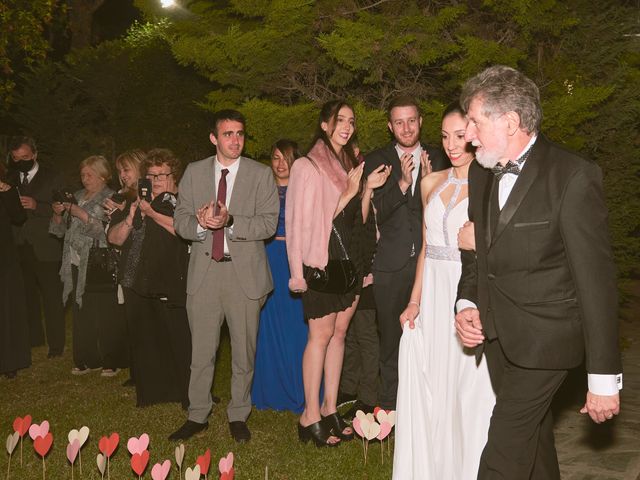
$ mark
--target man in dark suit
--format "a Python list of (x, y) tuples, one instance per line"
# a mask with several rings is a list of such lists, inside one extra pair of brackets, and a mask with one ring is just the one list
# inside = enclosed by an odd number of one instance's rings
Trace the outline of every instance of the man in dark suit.
[(374, 290), (380, 340), (380, 369), (381, 381), (378, 401), (381, 407), (387, 409), (395, 409), (398, 381), (398, 354), (399, 342), (402, 332), (398, 318), (407, 305), (415, 277), (416, 259), (422, 240), (422, 206), (420, 188), (420, 181), (427, 173), (448, 168), (450, 164), (441, 150), (424, 146), (419, 142), (422, 122), (419, 105), (413, 97), (401, 96), (392, 100), (388, 108), (388, 126), (395, 139), (390, 145), (366, 155), (364, 177), (383, 164), (391, 166), (391, 174), (385, 185), (375, 191), (373, 201), (376, 211), (376, 219), (380, 235), (373, 266)]
[(214, 116), (209, 140), (216, 146), (216, 155), (190, 164), (182, 177), (174, 219), (175, 232), (192, 243), (187, 279), (187, 310), (192, 337), (192, 357), (189, 390), (189, 419), (168, 438), (174, 440), (187, 439), (208, 427), (207, 419), (213, 405), (211, 390), (222, 322), (226, 320), (230, 335), (232, 363), (231, 398), (227, 411), (231, 435), (238, 442), (249, 442), (251, 435), (246, 423), (251, 411), (251, 390), (260, 310), (273, 286), (263, 241), (275, 233), (279, 211), (279, 199), (274, 177), (269, 167), (242, 156), (245, 134), (245, 118), (240, 112), (233, 110), (220, 110)]
[(485, 354), (497, 397), (486, 444), (480, 463), (478, 479), (551, 480), (560, 478), (550, 410), (551, 400), (570, 369), (580, 364), (585, 356), (589, 379), (585, 405), (581, 411), (600, 424), (618, 414), (621, 364), (618, 343), (616, 282), (599, 166), (550, 142), (539, 131), (542, 116), (538, 89), (534, 82), (510, 67), (493, 66), (471, 79), (463, 87), (461, 101), (469, 120), (465, 136), (476, 148), (476, 159), (485, 169), (474, 166), (469, 174), (470, 198), (469, 214), (474, 223), (476, 254), (463, 254), (463, 268), (458, 294), (456, 328), (465, 346), (476, 347)]
[(9, 182), (19, 190), (21, 204), (27, 213), (27, 221), (20, 226), (14, 227), (14, 237), (19, 253), (24, 279), (27, 302), (30, 341), (32, 346), (44, 345), (45, 340), (41, 317), (41, 297), (44, 312), (46, 339), (49, 347), (48, 358), (62, 355), (65, 343), (64, 307), (62, 301), (62, 285), (59, 275), (62, 246), (60, 240), (48, 234), (49, 222), (52, 216), (52, 192), (63, 187), (63, 178), (58, 172), (37, 160), (38, 153), (34, 140), (29, 137), (17, 137), (9, 144)]

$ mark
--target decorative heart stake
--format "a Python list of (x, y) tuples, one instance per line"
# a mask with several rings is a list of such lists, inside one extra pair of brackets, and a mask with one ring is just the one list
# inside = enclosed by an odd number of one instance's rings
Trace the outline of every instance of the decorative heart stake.
[(13, 452), (19, 441), (20, 437), (19, 432), (15, 431), (14, 432), (14, 433), (9, 435), (7, 438), (6, 444), (6, 448), (9, 455), (11, 456)]
[(72, 480), (74, 479), (74, 463), (80, 449), (80, 439), (76, 438), (68, 444), (66, 451), (67, 457), (71, 465)]
[(19, 431), (14, 431), (14, 433), (9, 435), (6, 442), (6, 448), (9, 455), (8, 465), (7, 470), (7, 479), (11, 478), (10, 477), (10, 471), (12, 454), (16, 447), (21, 437)]
[(20, 464), (22, 467), (23, 461), (22, 463), (23, 438), (29, 429), (30, 425), (31, 425), (32, 419), (31, 415), (26, 415), (22, 418), (17, 416), (14, 420), (13, 425), (14, 431), (18, 433), (20, 437)]
[(131, 455), (137, 454), (135, 453), (140, 454), (148, 448), (149, 442), (149, 436), (147, 433), (143, 433), (139, 438), (135, 437), (131, 437), (127, 443), (127, 449)]
[(200, 466), (196, 465), (193, 469), (189, 468), (188, 467), (185, 471), (185, 480), (200, 480)]
[(355, 417), (352, 422), (352, 426), (357, 434), (361, 437), (364, 438), (364, 434), (362, 430), (361, 423), (361, 419), (357, 417)]
[(49, 432), (44, 436), (39, 436), (35, 438), (34, 443), (34, 449), (40, 456), (44, 458), (47, 454), (52, 446), (53, 440), (53, 435)]
[(106, 464), (107, 478), (110, 479), (110, 459), (112, 455), (118, 446), (119, 441), (119, 437), (118, 433), (114, 432), (108, 437), (104, 436), (99, 440), (99, 448), (106, 458)]
[(107, 459), (103, 454), (99, 453), (96, 458), (97, 467), (101, 474), (101, 478), (104, 479), (104, 474), (106, 470), (106, 467)]
[(380, 425), (374, 421), (373, 421), (369, 423), (365, 425), (364, 424), (362, 429), (366, 439), (371, 440), (376, 438), (380, 432)]
[(229, 452), (226, 457), (222, 457), (219, 462), (220, 480), (233, 480), (234, 476), (234, 467), (233, 469), (234, 456), (232, 452)]
[(149, 450), (145, 450), (140, 453), (135, 453), (131, 458), (130, 463), (133, 470), (138, 476), (140, 478), (144, 472), (148, 464), (149, 458)]
[[(235, 472), (233, 468), (231, 468), (228, 472), (221, 474), (220, 479), (221, 480), (233, 480)], [(268, 480), (268, 473), (266, 473), (265, 478), (265, 480)]]
[(201, 475), (204, 475), (206, 480), (208, 474), (210, 463), (211, 458), (210, 449), (207, 449), (204, 455), (198, 456), (196, 463), (196, 464), (200, 466), (200, 469)]
[(79, 430), (73, 429), (68, 433), (68, 437), (69, 443), (73, 443), (73, 441), (77, 439), (79, 442), (80, 449), (79, 450), (79, 457), (78, 459), (79, 463), (80, 473), (82, 476), (82, 459), (81, 450), (83, 446), (86, 442), (90, 433), (90, 429), (86, 426), (82, 426)]
[(175, 457), (177, 466), (178, 464), (179, 474), (180, 479), (182, 476), (182, 470), (181, 470), (184, 457), (185, 449), (184, 444), (181, 444), (175, 448)]
[(104, 454), (107, 459), (109, 459), (117, 448), (119, 441), (119, 437), (118, 433), (114, 432), (109, 437), (103, 436), (99, 441), (99, 447), (100, 451)]
[(161, 464), (157, 463), (152, 467), (151, 474), (152, 480), (165, 480), (170, 472), (171, 464), (170, 460), (166, 460)]
[(392, 428), (391, 424), (387, 421), (382, 421), (380, 424), (380, 431), (376, 438), (380, 440), (381, 462), (384, 466), (384, 440), (390, 433)]
[[(51, 432), (48, 432), (43, 436), (36, 436), (34, 443), (34, 448), (37, 453), (42, 457), (43, 465), (43, 480), (47, 479), (46, 478), (46, 467), (45, 458), (51, 447), (53, 442), (53, 436)], [(48, 431), (48, 422), (42, 422), (47, 423), (46, 427), (47, 431)]]
[(34, 442), (37, 437), (42, 437), (46, 436), (49, 431), (49, 422), (45, 420), (40, 425), (32, 424), (29, 428), (29, 435)]
[(73, 467), (73, 463), (74, 464), (80, 449), (80, 442), (77, 438), (67, 445), (66, 454), (67, 454), (67, 458)]

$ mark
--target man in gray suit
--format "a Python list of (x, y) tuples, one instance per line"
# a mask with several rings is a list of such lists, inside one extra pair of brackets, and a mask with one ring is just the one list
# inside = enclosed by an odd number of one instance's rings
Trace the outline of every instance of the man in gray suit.
[(242, 156), (245, 134), (245, 120), (242, 114), (234, 110), (221, 110), (214, 115), (210, 137), (217, 150), (216, 155), (188, 165), (180, 183), (174, 223), (177, 234), (192, 242), (187, 282), (187, 310), (192, 337), (192, 358), (189, 391), (189, 413), (187, 422), (170, 436), (171, 440), (187, 439), (208, 427), (207, 418), (213, 405), (211, 393), (216, 355), (222, 322), (226, 319), (231, 339), (232, 362), (231, 397), (227, 410), (231, 434), (237, 442), (247, 442), (251, 434), (245, 423), (251, 411), (251, 394), (259, 313), (268, 293), (272, 290), (272, 281), (263, 242), (275, 233), (279, 210), (278, 192), (271, 170), (266, 166)]

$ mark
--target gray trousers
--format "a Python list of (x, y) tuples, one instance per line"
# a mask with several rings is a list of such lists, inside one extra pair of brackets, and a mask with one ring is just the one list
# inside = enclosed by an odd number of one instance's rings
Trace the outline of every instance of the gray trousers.
[(189, 420), (200, 423), (205, 422), (213, 406), (211, 392), (214, 374), (216, 354), (219, 344), (222, 323), (226, 318), (231, 340), (232, 373), (231, 382), (231, 400), (227, 408), (228, 421), (246, 421), (250, 413), (252, 404), (250, 394), (254, 371), (255, 352), (260, 309), (265, 299), (255, 300), (249, 299), (242, 290), (232, 262), (224, 262), (218, 263), (213, 260), (200, 287), (193, 295), (188, 295), (186, 304), (192, 338), (192, 351), (191, 372), (189, 388)]

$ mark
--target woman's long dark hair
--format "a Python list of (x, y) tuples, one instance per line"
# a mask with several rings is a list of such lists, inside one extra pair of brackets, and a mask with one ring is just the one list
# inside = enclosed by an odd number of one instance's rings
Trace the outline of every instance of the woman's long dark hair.
[[(353, 148), (352, 144), (355, 140), (356, 133), (354, 128), (354, 133), (338, 155), (332, 145), (330, 138), (335, 130), (339, 111), (345, 106), (354, 111), (353, 107), (344, 100), (333, 100), (325, 103), (321, 109), (314, 137), (311, 146), (312, 149), (318, 140), (322, 140), (339, 161), (344, 170), (348, 172), (358, 164)], [(324, 121), (331, 127), (331, 131), (324, 131), (321, 126)]]

